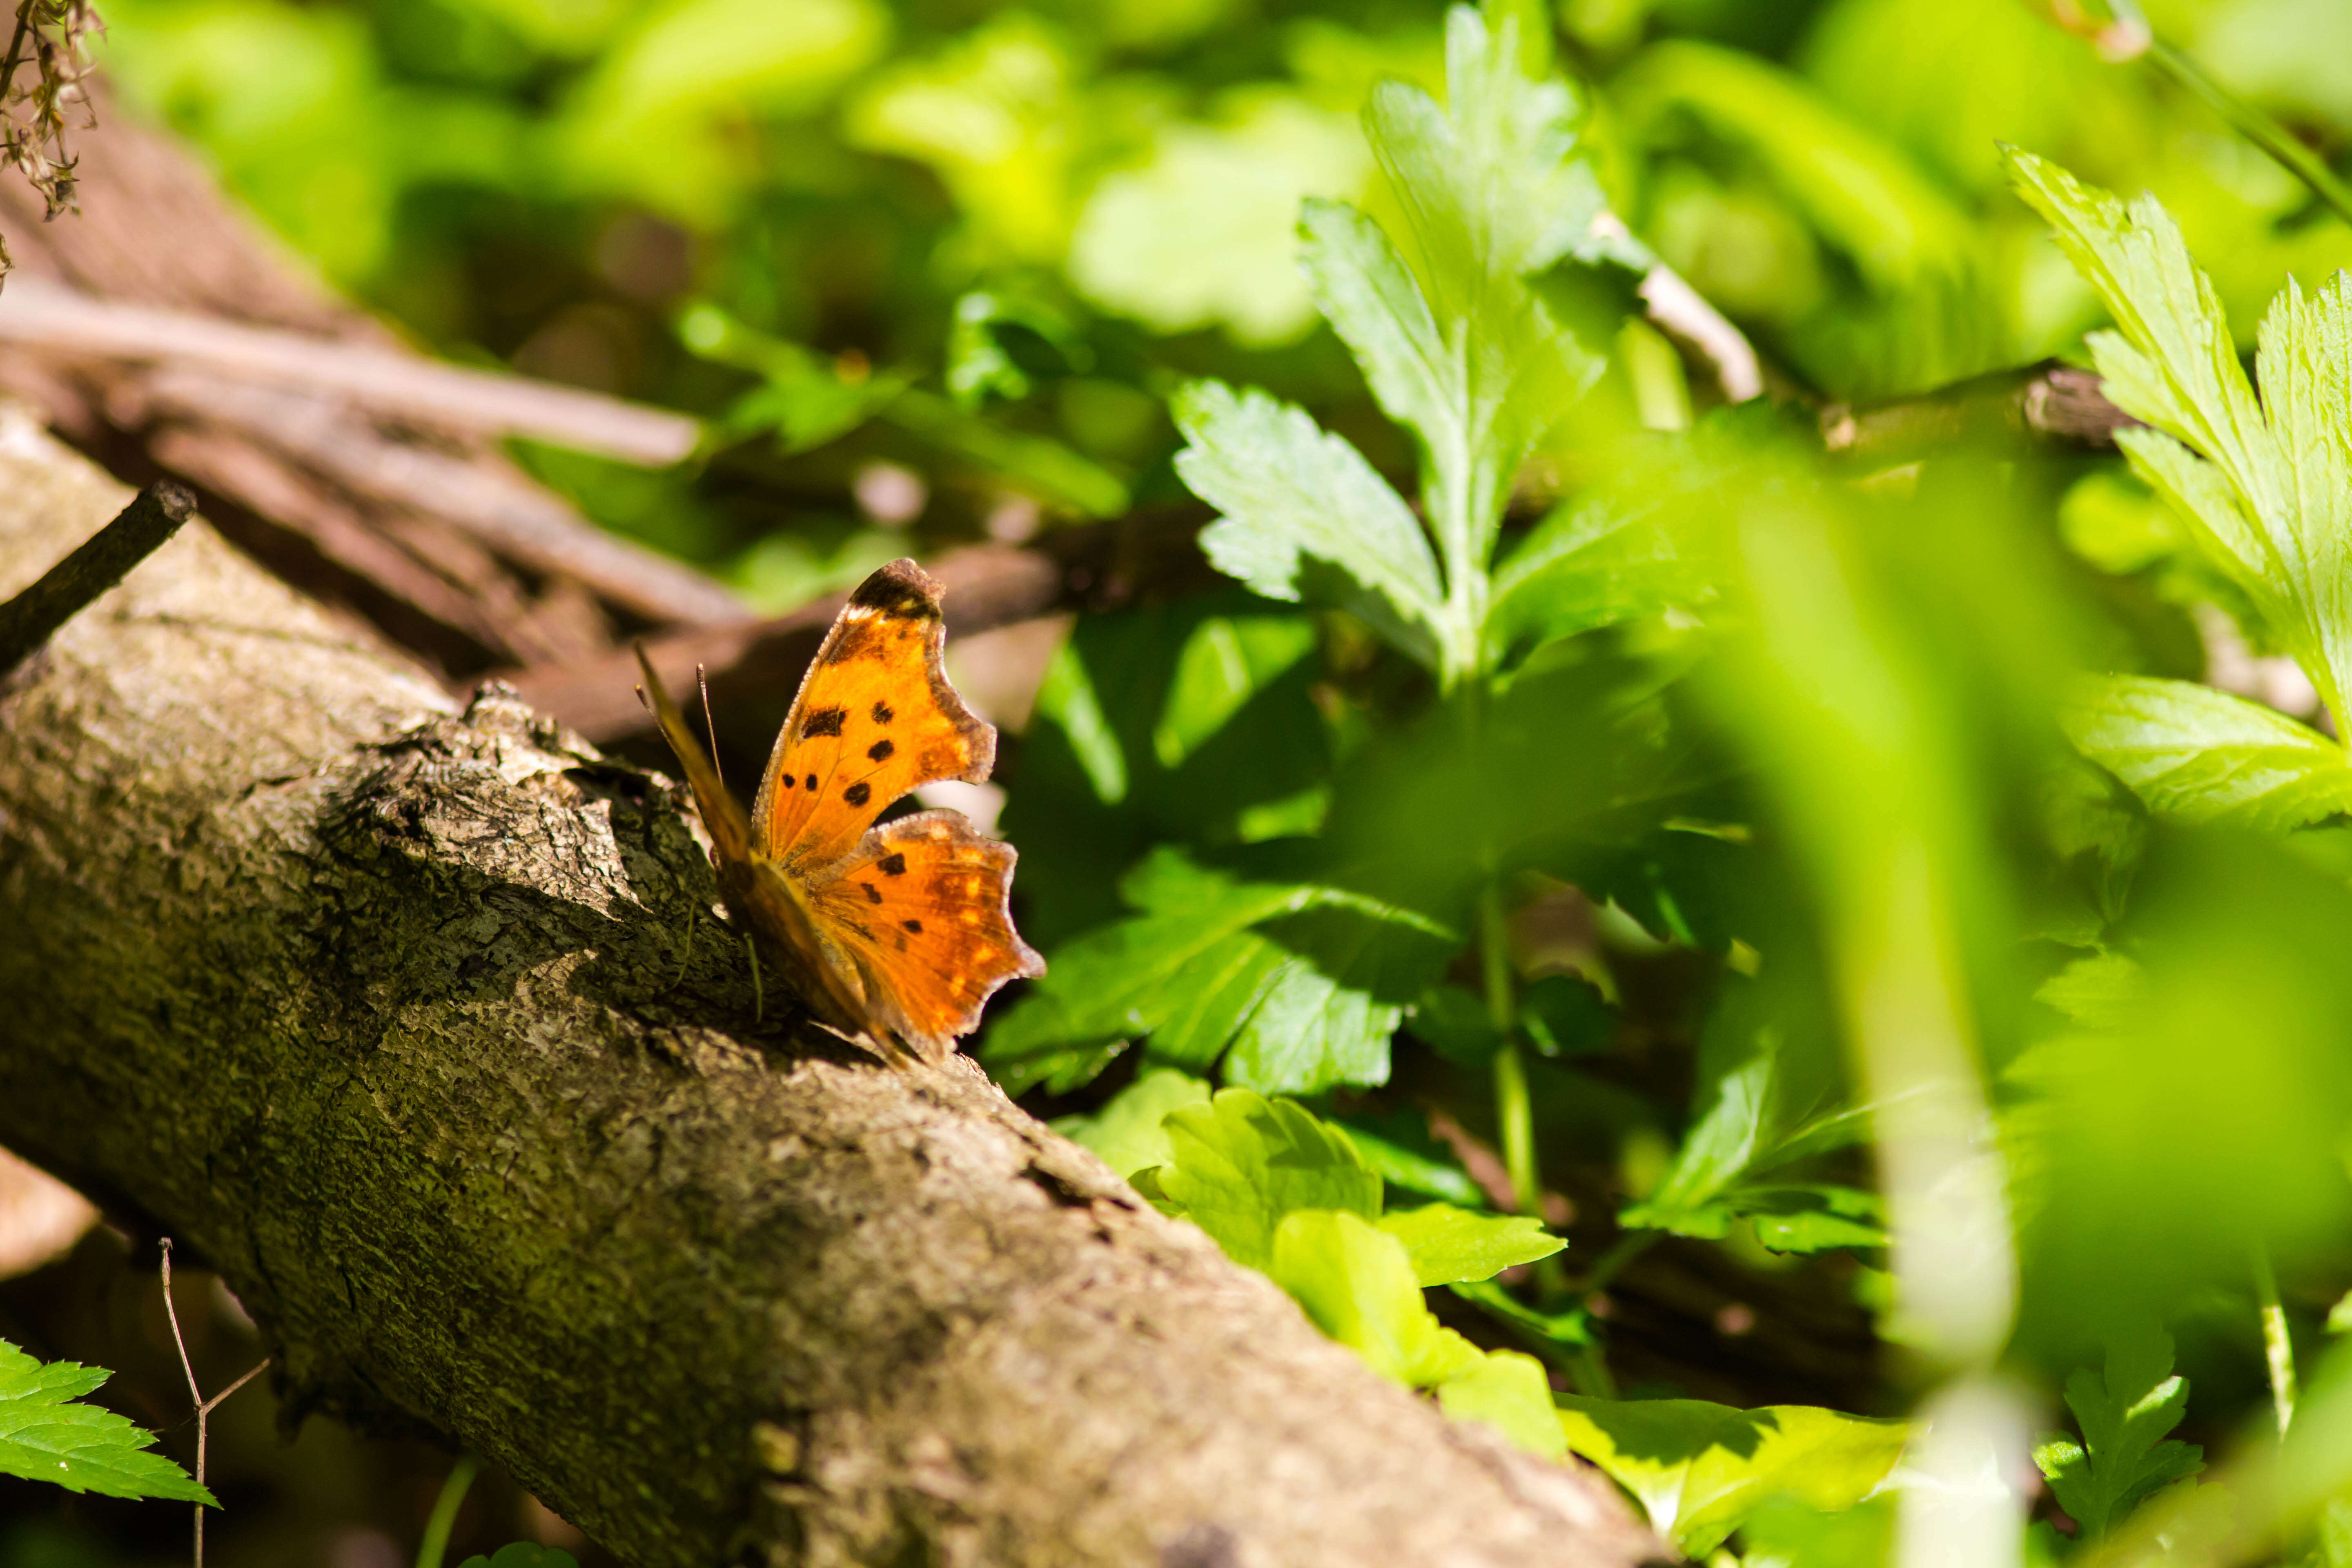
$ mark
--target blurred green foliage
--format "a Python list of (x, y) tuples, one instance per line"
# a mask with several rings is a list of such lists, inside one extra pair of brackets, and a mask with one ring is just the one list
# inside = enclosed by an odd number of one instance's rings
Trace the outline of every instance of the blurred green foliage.
[[(2281, 1453), (2293, 1362), (2352, 1282), (2350, 969), (2352, 590), (2352, 228), (2172, 75), (2115, 58), (2024, 0), (1492, 0), (1478, 13), (1402, 0), (1107, 0), (1096, 5), (868, 1), (120, 0), (105, 60), (317, 266), (445, 351), (676, 405), (715, 422), (707, 462), (651, 475), (544, 450), (525, 458), (604, 519), (792, 604), (898, 552), (1135, 511), (1192, 518), (1223, 586), (1077, 619), (1004, 759), (1022, 922), (1052, 967), (998, 1010), (977, 1051), (995, 1073), (1390, 1375), (1538, 1452), (1592, 1458), (1685, 1550), (1796, 1568), (1891, 1562), (1914, 1429), (1879, 1417), (1997, 1371), (2080, 1426), (2038, 1448), (2049, 1491), (2004, 1493), (2020, 1552), (2127, 1563), (2189, 1512), (2239, 1520), (2235, 1561), (2352, 1562), (2352, 1376), (2323, 1367)], [(1811, 405), (1920, 392), (2055, 355), (2095, 365), (2136, 427), (2114, 455), (1962, 441), (1893, 469), (1824, 455)], [(2352, 143), (2352, 19), (2326, 0), (2166, 0), (2145, 23), (2326, 161)], [(1743, 407), (1642, 320), (1634, 283), (1666, 262), (1761, 350), (1772, 395)], [(1651, 1259), (1719, 1283), (1728, 1310), (1663, 1355), (1608, 1316)], [(1837, 1311), (1868, 1316), (1867, 1375), (1832, 1387), (1809, 1332)], [(1750, 1331), (1794, 1371), (1723, 1374), (1746, 1407), (1682, 1396)]]

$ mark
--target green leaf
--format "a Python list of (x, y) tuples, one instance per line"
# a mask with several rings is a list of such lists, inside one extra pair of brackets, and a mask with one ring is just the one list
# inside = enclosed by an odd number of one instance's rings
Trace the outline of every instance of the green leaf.
[(2107, 1346), (2104, 1378), (2084, 1367), (2069, 1376), (2065, 1398), (2085, 1439), (2082, 1445), (2058, 1436), (2038, 1444), (2033, 1455), (2060, 1504), (2090, 1541), (2105, 1536), (2142, 1499), (2162, 1486), (2194, 1476), (2203, 1468), (2202, 1448), (2164, 1436), (2184, 1417), (2189, 1392), (2187, 1380), (2173, 1374), (2173, 1341), (2155, 1322), (2145, 1320), (2124, 1330)]
[(519, 1541), (504, 1546), (488, 1557), (477, 1554), (466, 1559), (459, 1568), (577, 1568), (576, 1560), (565, 1550)]
[(1204, 1080), (1169, 1068), (1145, 1071), (1095, 1113), (1060, 1118), (1051, 1123), (1055, 1131), (1097, 1153), (1123, 1178), (1172, 1160), (1172, 1150), (1161, 1122), (1169, 1112), (1185, 1106), (1205, 1104), (1211, 1098), (1210, 1087)]
[[(1444, 595), (1428, 543), (1412, 512), (1351, 445), (1320, 430), (1306, 412), (1254, 389), (1238, 392), (1218, 382), (1190, 383), (1174, 398), (1171, 410), (1188, 445), (1176, 458), (1177, 471), (1192, 489), (1223, 514), (1200, 537), (1212, 564), (1268, 598), (1294, 602), (1310, 594), (1358, 613), (1400, 649), (1433, 668), (1444, 639)], [(1334, 570), (1318, 574), (1314, 562)]]
[(1354, 1212), (1307, 1208), (1286, 1214), (1271, 1237), (1267, 1261), (1260, 1266), (1297, 1301), (1325, 1334), (1358, 1352), (1377, 1372), (1412, 1387), (1441, 1384), (1477, 1367), (1483, 1352), (1456, 1332), (1444, 1328), (1427, 1308), (1402, 1245)]
[(2018, 193), (2050, 222), (2062, 249), (2097, 292), (2116, 323), (2116, 331), (2094, 333), (2089, 342), (2109, 399), (2153, 428), (2118, 434), (2132, 468), (2190, 524), (2210, 558), (2244, 589), (2274, 635), (2294, 654), (2343, 727), (2352, 682), (2352, 292), (2340, 274), (2308, 299), (2292, 279), (2264, 319), (2258, 349), (2259, 399), (2247, 379), (2213, 285), (2190, 258), (2176, 224), (2151, 195), (2126, 204), (2027, 153), (2008, 152)]
[(1686, 1135), (1674, 1164), (1647, 1199), (1622, 1211), (1619, 1222), (1629, 1228), (1657, 1228), (1688, 1234), (1721, 1236), (1722, 1230), (1704, 1227), (1719, 1222), (1707, 1217), (1710, 1202), (1726, 1190), (1754, 1162), (1763, 1137), (1777, 1057), (1769, 1044), (1716, 1082), (1710, 1100)]
[(1882, 1202), (1876, 1194), (1843, 1185), (1818, 1184), (1738, 1187), (1724, 1199), (1724, 1205), (1731, 1215), (1752, 1222), (1761, 1246), (1777, 1253), (1808, 1254), (1836, 1248), (1883, 1248), (1888, 1245)]
[(2269, 708), (2193, 683), (2132, 676), (2106, 676), (2080, 680), (2069, 694), (2059, 715), (2069, 737), (2084, 754), (2121, 779), (2154, 811), (2184, 821), (2277, 830), (2301, 826), (2352, 810), (2352, 759), (2330, 738)]
[(1538, 977), (1521, 991), (1518, 1021), (1531, 1042), (1543, 1056), (1555, 1058), (1606, 1048), (1619, 1024), (1617, 1011), (1608, 1004), (1596, 985), (1576, 974), (1552, 973)]
[(1266, 1271), (1273, 1255), (1274, 1235), (1284, 1216), (1302, 1208), (1344, 1211), (1368, 1222), (1380, 1216), (1381, 1184), (1344, 1132), (1286, 1100), (1269, 1100), (1242, 1089), (1219, 1090), (1210, 1104), (1179, 1108), (1163, 1118), (1173, 1157), (1156, 1173), (1157, 1189), (1213, 1237), (1236, 1262)]
[(1770, 1406), (1748, 1411), (1689, 1399), (1625, 1402), (1561, 1396), (1561, 1418), (1570, 1450), (1597, 1465), (1635, 1497), (1655, 1530), (1686, 1556), (1703, 1557), (1717, 1549), (1760, 1504), (1787, 1496), (1820, 1511), (1852, 1508), (1877, 1489), (1893, 1469), (1910, 1432), (1905, 1423), (1867, 1419), (1811, 1406)]
[(155, 1436), (110, 1409), (77, 1402), (100, 1388), (110, 1375), (106, 1370), (64, 1362), (43, 1363), (13, 1343), (0, 1340), (0, 1473), (50, 1483), (77, 1493), (90, 1492), (119, 1498), (174, 1500), (218, 1506), (212, 1495), (165, 1456), (150, 1451)]
[(2035, 999), (2078, 1025), (2093, 1029), (2112, 1030), (2127, 1027), (2134, 1009), (2142, 1003), (2146, 992), (2145, 976), (2138, 963), (2120, 954), (2102, 952), (2077, 959), (2042, 983), (2035, 993)]
[(1571, 1350), (1595, 1345), (1590, 1314), (1580, 1307), (1549, 1314), (1525, 1305), (1494, 1281), (1475, 1281), (1448, 1286), (1453, 1294), (1474, 1304), (1517, 1330), (1538, 1346)]
[[(1884, 1568), (1893, 1561), (1895, 1518), (1895, 1497), (1882, 1494), (1853, 1508), (1835, 1511), (1815, 1510), (1788, 1497), (1770, 1499), (1754, 1510), (1741, 1528), (1741, 1568)], [(2039, 1568), (2047, 1561), (2029, 1553), (2026, 1561)]]
[(1503, 1045), (1503, 1034), (1495, 1026), (1485, 999), (1462, 986), (1448, 984), (1432, 986), (1416, 1003), (1410, 1016), (1411, 1033), (1448, 1060), (1465, 1067), (1477, 1068), (1487, 1064)]
[(1164, 849), (1130, 874), (1122, 890), (1146, 912), (1090, 932), (1052, 952), (1047, 977), (992, 1026), (981, 1055), (1001, 1077), (1034, 1082), (1034, 1062), (1058, 1061), (1071, 1047), (1147, 1035), (1154, 1060), (1203, 1071), (1231, 1047), (1226, 1075), (1235, 1084), (1269, 1092), (1318, 1092), (1341, 1082), (1376, 1083), (1387, 1077), (1389, 1042), (1410, 995), (1451, 956), (1459, 938), (1425, 918), (1348, 890), (1315, 884), (1240, 883)]
[(1208, 616), (1191, 630), (1179, 655), (1169, 690), (1152, 733), (1153, 750), (1162, 768), (1178, 768), (1259, 692), (1315, 651), (1318, 635), (1312, 619), (1297, 614)]
[(1488, 1352), (1475, 1365), (1436, 1387), (1440, 1405), (1453, 1419), (1482, 1421), (1493, 1426), (1517, 1445), (1544, 1458), (1558, 1460), (1565, 1457), (1568, 1446), (1542, 1364), (1530, 1356), (1509, 1351)]
[(1339, 1121), (1368, 1165), (1380, 1175), (1385, 1184), (1464, 1206), (1483, 1205), (1486, 1196), (1475, 1180), (1433, 1148), (1433, 1141), (1417, 1130), (1400, 1130), (1399, 1123), (1418, 1120), (1410, 1111), (1381, 1118), (1351, 1117)]
[(1426, 1287), (1488, 1279), (1508, 1268), (1554, 1255), (1566, 1247), (1566, 1241), (1546, 1233), (1541, 1221), (1532, 1216), (1478, 1214), (1441, 1203), (1384, 1215), (1378, 1219), (1381, 1229), (1402, 1241), (1420, 1285)]
[(1683, 498), (1661, 487), (1663, 477), (1645, 473), (1645, 484), (1612, 484), (1606, 490), (1558, 507), (1532, 528), (1497, 567), (1484, 635), (1492, 658), (1499, 658), (1514, 647), (1532, 647), (1601, 626), (1701, 603), (1712, 597), (1717, 571), (1701, 543), (1673, 525), (1683, 521)]
[(1065, 642), (1055, 652), (1041, 683), (1036, 699), (1036, 713), (1060, 728), (1086, 779), (1102, 804), (1115, 806), (1126, 798), (1129, 780), (1122, 747), (1074, 642)]
[(948, 343), (946, 382), (959, 405), (972, 412), (992, 399), (1022, 400), (1042, 383), (1084, 373), (1092, 367), (1093, 354), (1071, 318), (1046, 300), (1014, 291), (980, 289), (957, 299)]
[(1527, 456), (1603, 369), (1604, 357), (1585, 345), (1531, 279), (1570, 256), (1605, 205), (1594, 176), (1577, 153), (1578, 102), (1564, 84), (1530, 76), (1514, 17), (1494, 28), (1470, 7), (1455, 6), (1446, 16), (1446, 104), (1393, 80), (1375, 89), (1364, 120), (1373, 151), (1398, 197), (1419, 286), (1400, 276), (1396, 253), (1357, 226), (1311, 214), (1305, 261), (1335, 322), (1358, 353), (1384, 407), (1420, 434), (1430, 464), (1423, 489), (1451, 582), (1483, 574), (1508, 490)]

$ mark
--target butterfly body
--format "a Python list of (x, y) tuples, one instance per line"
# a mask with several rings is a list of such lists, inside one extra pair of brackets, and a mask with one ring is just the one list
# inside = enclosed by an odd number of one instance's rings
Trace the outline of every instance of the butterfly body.
[(921, 785), (948, 779), (981, 782), (993, 766), (995, 731), (964, 708), (944, 675), (940, 589), (910, 560), (879, 568), (851, 596), (804, 677), (747, 818), (639, 650), (651, 700), (665, 735), (686, 773), (712, 839), (722, 900), (761, 953), (786, 973), (814, 1016), (887, 1055), (898, 1044), (929, 1060), (942, 1058), (975, 1026), (987, 997), (1008, 980), (1043, 973), (1043, 961), (1017, 936), (1007, 907), (1014, 850), (979, 833), (957, 812), (931, 809), (875, 826), (879, 814)]

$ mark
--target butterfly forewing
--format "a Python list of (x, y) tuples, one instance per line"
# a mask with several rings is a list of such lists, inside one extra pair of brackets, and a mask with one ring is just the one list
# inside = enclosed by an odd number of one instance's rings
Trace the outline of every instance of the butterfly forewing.
[(716, 767), (666, 689), (643, 646), (635, 648), (645, 679), (644, 689), (661, 731), (685, 773), (707, 830), (709, 834), (722, 863), (742, 860), (747, 856), (752, 835), (740, 806), (724, 785)]
[(886, 1015), (882, 1021), (917, 1048), (937, 1055), (976, 1026), (987, 998), (1010, 979), (1041, 974), (1045, 965), (1013, 929), (1007, 900), (1015, 856), (1012, 847), (979, 835), (958, 813), (933, 810), (899, 818), (874, 829), (813, 889), (812, 905), (821, 922), (867, 973), (865, 988)]
[(813, 877), (851, 850), (881, 812), (922, 784), (951, 778), (980, 782), (992, 767), (995, 732), (966, 709), (945, 678), (941, 664), (944, 631), (938, 584), (910, 561), (898, 561), (876, 571), (851, 596), (808, 671), (772, 754), (752, 815), (752, 853)]

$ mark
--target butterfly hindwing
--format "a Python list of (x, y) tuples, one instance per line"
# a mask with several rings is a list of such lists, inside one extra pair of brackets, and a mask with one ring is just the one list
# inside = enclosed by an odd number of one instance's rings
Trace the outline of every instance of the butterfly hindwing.
[(877, 570), (852, 595), (807, 672), (771, 759), (751, 817), (753, 854), (811, 877), (852, 850), (879, 814), (922, 784), (950, 779), (980, 782), (993, 765), (995, 731), (966, 709), (945, 677), (942, 662), (944, 630), (939, 585), (912, 561), (900, 560)]
[(832, 937), (858, 964), (878, 1020), (925, 1055), (944, 1055), (954, 1038), (973, 1029), (988, 997), (1008, 980), (1043, 973), (1043, 960), (1021, 940), (1012, 922), (1007, 899), (1016, 854), (1011, 846), (982, 836), (957, 812), (930, 810), (894, 820), (874, 829), (812, 889), (812, 909)]

